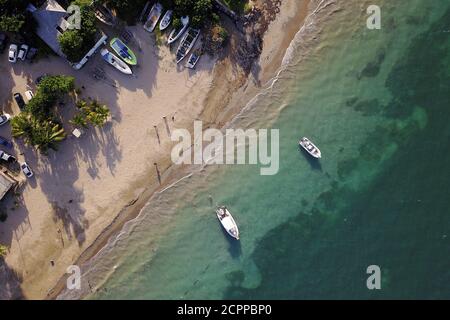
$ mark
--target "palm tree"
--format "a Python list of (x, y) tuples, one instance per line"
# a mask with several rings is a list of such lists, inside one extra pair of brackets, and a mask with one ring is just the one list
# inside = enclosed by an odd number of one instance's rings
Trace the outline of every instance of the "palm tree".
[(3, 258), (7, 253), (7, 247), (1, 244), (0, 245), (0, 258)]
[(36, 147), (45, 154), (49, 148), (56, 150), (57, 148), (57, 144), (66, 137), (64, 130), (60, 125), (49, 120), (42, 120), (37, 118), (26, 112), (22, 112), (21, 114), (13, 118), (11, 122), (12, 124), (12, 135), (15, 137), (22, 137), (25, 141), (27, 143)]
[(26, 136), (30, 134), (32, 130), (31, 117), (31, 115), (25, 112), (22, 112), (11, 120), (12, 131), (12, 135), (13, 137), (17, 137)]
[(91, 104), (89, 113), (87, 115), (87, 119), (95, 126), (99, 126), (99, 127), (105, 124), (109, 116), (110, 112), (106, 105), (100, 104), (97, 100), (93, 100)]

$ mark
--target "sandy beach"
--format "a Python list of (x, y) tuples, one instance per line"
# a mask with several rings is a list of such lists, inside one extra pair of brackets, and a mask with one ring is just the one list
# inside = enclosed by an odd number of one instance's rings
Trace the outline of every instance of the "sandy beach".
[[(174, 63), (174, 53), (165, 45), (156, 46), (154, 38), (138, 26), (130, 28), (138, 42), (133, 48), (137, 54), (139, 63), (132, 78), (122, 74), (102, 62), (99, 54), (80, 71), (75, 71), (62, 58), (53, 57), (44, 59), (32, 64), (26, 63), (9, 64), (4, 53), (0, 62), (1, 83), (0, 94), (2, 110), (15, 116), (19, 111), (12, 99), (12, 92), (24, 92), (28, 86), (34, 87), (34, 80), (43, 73), (74, 75), (82, 98), (94, 98), (106, 104), (112, 112), (112, 121), (101, 129), (89, 129), (81, 138), (69, 137), (61, 144), (58, 151), (45, 156), (16, 140), (13, 153), (20, 160), (26, 159), (35, 172), (35, 177), (21, 185), (18, 197), (10, 196), (1, 203), (9, 218), (0, 225), (0, 243), (7, 245), (9, 249), (0, 279), (0, 299), (38, 299), (54, 297), (65, 283), (64, 275), (69, 265), (82, 263), (94, 255), (123, 224), (137, 215), (152, 193), (181, 176), (181, 170), (172, 167), (170, 156), (171, 147), (170, 132), (177, 128), (192, 128), (194, 119), (201, 119), (217, 127), (224, 125), (274, 76), (292, 39), (301, 26), (306, 15), (309, 1), (284, 1), (276, 18), (270, 25), (264, 37), (263, 51), (248, 80), (229, 58), (219, 60), (203, 55), (195, 71), (187, 69)], [(75, 111), (72, 98), (67, 98), (66, 104), (60, 111), (67, 132), (72, 131), (68, 121)], [(107, 74), (103, 82), (92, 77), (92, 68), (100, 65)], [(0, 127), (0, 135), (10, 139), (10, 124)]]

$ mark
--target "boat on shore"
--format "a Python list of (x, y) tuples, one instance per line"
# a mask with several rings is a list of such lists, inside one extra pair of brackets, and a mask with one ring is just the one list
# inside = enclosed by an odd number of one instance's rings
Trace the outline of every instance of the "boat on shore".
[(105, 6), (104, 5), (100, 5), (95, 7), (94, 13), (97, 19), (107, 25), (112, 26), (115, 24), (115, 19), (113, 14), (112, 11)]
[(230, 236), (237, 240), (239, 240), (239, 231), (236, 223), (234, 219), (231, 214), (225, 206), (221, 206), (216, 209), (216, 213), (219, 220), (223, 227), (227, 232)]
[(308, 138), (304, 137), (299, 141), (299, 145), (305, 150), (312, 156), (315, 158), (321, 158), (321, 153), (320, 149), (311, 142)]
[(185, 16), (181, 18), (181, 22), (182, 26), (179, 28), (174, 28), (169, 35), (168, 40), (168, 44), (170, 44), (174, 42), (184, 33), (187, 28), (189, 24), (189, 16)]
[(172, 10), (168, 10), (164, 15), (160, 22), (159, 27), (160, 30), (162, 31), (166, 29), (170, 24), (172, 21), (173, 12)]
[(193, 47), (200, 34), (200, 30), (190, 27), (183, 36), (181, 40), (178, 48), (176, 54), (176, 61), (177, 63), (181, 62)]
[(147, 19), (143, 26), (145, 30), (149, 32), (153, 32), (162, 14), (163, 8), (163, 6), (158, 2), (152, 6)]
[(189, 57), (187, 62), (186, 65), (187, 68), (194, 69), (201, 56), (201, 54), (200, 50), (195, 50)]
[(123, 61), (121, 59), (105, 48), (101, 50), (101, 55), (104, 60), (118, 70), (125, 74), (132, 74), (132, 71), (130, 67)]
[(120, 58), (124, 60), (127, 64), (132, 65), (136, 65), (137, 63), (137, 59), (133, 51), (124, 44), (121, 40), (117, 38), (113, 38), (110, 42), (110, 45), (113, 50), (118, 54)]

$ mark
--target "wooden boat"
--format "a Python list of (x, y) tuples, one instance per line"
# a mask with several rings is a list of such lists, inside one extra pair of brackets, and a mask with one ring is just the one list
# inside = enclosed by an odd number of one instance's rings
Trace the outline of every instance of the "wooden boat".
[(100, 6), (95, 7), (94, 13), (97, 19), (104, 23), (104, 24), (112, 26), (115, 24), (115, 19), (110, 9), (103, 5), (98, 5)]
[(163, 8), (163, 6), (159, 3), (155, 3), (152, 7), (149, 13), (147, 20), (144, 24), (144, 29), (149, 32), (153, 32), (162, 14)]
[(183, 59), (189, 52), (193, 47), (200, 34), (200, 30), (199, 29), (195, 29), (190, 27), (183, 36), (181, 40), (178, 48), (176, 54), (176, 62), (178, 63), (182, 61)]
[(124, 44), (121, 40), (117, 38), (113, 38), (110, 42), (110, 45), (113, 50), (118, 54), (120, 58), (124, 60), (127, 64), (132, 65), (136, 65), (137, 63), (137, 59), (133, 51)]
[(190, 56), (186, 64), (186, 67), (192, 69), (194, 69), (201, 56), (201, 54), (200, 50), (195, 50)]
[(125, 74), (132, 74), (132, 71), (130, 67), (123, 61), (118, 57), (105, 48), (101, 50), (101, 55), (103, 59), (118, 70)]
[(189, 17), (187, 16), (181, 18), (182, 27), (178, 29), (174, 28), (169, 35), (168, 40), (168, 44), (170, 44), (174, 42), (184, 33), (187, 28), (189, 24)]
[(299, 145), (305, 150), (312, 156), (315, 158), (321, 158), (321, 153), (320, 149), (313, 144), (308, 138), (304, 137), (299, 141)]
[(216, 213), (219, 220), (223, 227), (227, 232), (230, 236), (237, 240), (239, 240), (239, 231), (236, 223), (231, 214), (225, 206), (221, 206), (216, 209)]
[(166, 29), (170, 24), (172, 20), (173, 12), (172, 10), (168, 10), (164, 15), (160, 22), (159, 27), (160, 30), (162, 31)]

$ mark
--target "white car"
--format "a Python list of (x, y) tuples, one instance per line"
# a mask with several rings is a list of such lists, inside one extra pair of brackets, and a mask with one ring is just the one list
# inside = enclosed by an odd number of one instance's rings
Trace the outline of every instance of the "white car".
[(25, 96), (28, 101), (29, 102), (34, 96), (34, 95), (32, 90), (29, 90), (25, 91)]
[(33, 173), (31, 169), (27, 163), (25, 162), (24, 161), (21, 165), (22, 172), (24, 173), (27, 178), (31, 178), (33, 175)]
[(11, 117), (9, 114), (5, 113), (1, 115), (0, 116), (0, 126), (4, 124), (9, 121), (9, 120)]
[(27, 53), (29, 49), (29, 46), (25, 44), (22, 44), (18, 53), (18, 54), (17, 58), (22, 60), (24, 61), (26, 57)]
[(14, 63), (16, 63), (17, 59), (17, 55), (18, 47), (16, 44), (11, 44), (9, 48), (9, 54), (8, 58), (9, 62)]
[(13, 156), (7, 153), (2, 150), (0, 150), (0, 159), (4, 160), (4, 161), (12, 163), (16, 161), (16, 158)]

